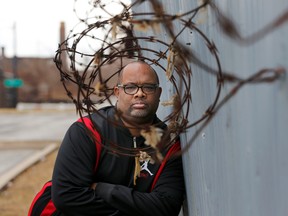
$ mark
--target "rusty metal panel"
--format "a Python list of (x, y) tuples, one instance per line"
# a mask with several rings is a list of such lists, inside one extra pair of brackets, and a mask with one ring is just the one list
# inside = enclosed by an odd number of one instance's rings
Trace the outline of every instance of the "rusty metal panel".
[[(184, 164), (187, 193), (188, 215), (197, 216), (284, 216), (288, 215), (288, 156), (288, 75), (286, 74), (273, 83), (247, 84), (217, 112), (214, 118), (184, 155)], [(208, 38), (216, 44), (220, 58), (222, 69), (241, 78), (246, 78), (264, 68), (288, 67), (288, 22), (253, 43), (245, 45), (227, 37), (220, 29), (211, 8), (206, 8), (195, 21)], [(270, 23), (288, 9), (288, 1), (284, 0), (271, 1), (267, 0), (253, 0), (231, 1), (219, 0), (215, 2), (224, 13), (228, 15), (237, 24), (237, 28), (243, 37), (249, 36)], [(203, 72), (201, 68), (194, 64), (191, 64), (193, 72), (191, 92), (193, 96), (189, 119), (190, 123), (203, 114), (215, 96), (217, 83), (215, 77)], [(187, 32), (181, 36), (181, 40), (193, 49), (201, 59), (211, 66), (215, 66), (214, 60), (205, 44), (196, 34)], [(188, 10), (198, 5), (202, 1), (174, 0), (162, 0), (166, 11), (170, 13), (180, 13)], [(162, 84), (164, 91), (163, 100), (169, 98), (174, 90), (165, 80)], [(182, 136), (182, 141), (188, 143), (199, 126), (195, 126)], [(229, 93), (234, 83), (225, 82), (221, 94), (221, 98)], [(148, 3), (137, 10), (143, 11), (150, 11), (149, 4)], [(159, 45), (155, 43), (148, 46), (159, 51)], [(165, 116), (169, 111), (162, 112), (161, 107), (159, 114)], [(166, 34), (162, 33), (161, 38), (165, 40)]]

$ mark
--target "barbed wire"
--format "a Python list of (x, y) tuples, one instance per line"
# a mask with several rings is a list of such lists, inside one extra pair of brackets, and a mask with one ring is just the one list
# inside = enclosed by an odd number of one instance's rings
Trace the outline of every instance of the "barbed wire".
[[(94, 0), (88, 1), (87, 10), (82, 16), (77, 9), (78, 0), (74, 1), (74, 11), (80, 22), (69, 34), (65, 41), (60, 44), (55, 56), (54, 60), (61, 75), (61, 80), (68, 96), (74, 102), (77, 111), (82, 116), (85, 112), (91, 117), (92, 112), (98, 112), (98, 105), (106, 101), (112, 105), (113, 88), (121, 70), (129, 61), (141, 60), (157, 68), (158, 73), (164, 73), (176, 92), (171, 99), (162, 103), (163, 106), (171, 106), (173, 111), (163, 120), (168, 126), (168, 131), (164, 134), (159, 142), (144, 149), (150, 152), (157, 152), (173, 144), (177, 136), (196, 125), (201, 124), (192, 137), (182, 148), (180, 154), (188, 150), (202, 131), (221, 108), (246, 84), (252, 83), (273, 82), (285, 73), (285, 68), (263, 69), (247, 78), (241, 78), (222, 70), (216, 46), (197, 26), (194, 20), (201, 11), (210, 7), (218, 21), (220, 27), (225, 34), (237, 42), (246, 45), (251, 45), (288, 21), (288, 11), (257, 32), (247, 37), (242, 37), (232, 20), (223, 13), (212, 0), (207, 0), (197, 7), (179, 14), (170, 14), (165, 12), (163, 4), (159, 1), (153, 0), (147, 1), (137, 0), (132, 3), (122, 1)], [(210, 105), (204, 110), (203, 115), (193, 122), (188, 121), (192, 101), (191, 88), (192, 71), (191, 67), (192, 63), (200, 67), (202, 71), (214, 75), (217, 86), (216, 94)], [(215, 63), (213, 66), (203, 62), (193, 50), (184, 45), (180, 35), (192, 32), (200, 37), (206, 46)], [(115, 154), (134, 156), (139, 154), (139, 149), (125, 149), (113, 144), (108, 149)], [(221, 90), (225, 82), (230, 82), (236, 85), (220, 100)], [(144, 13), (132, 12), (134, 7), (138, 7), (145, 3), (150, 4), (151, 10)], [(160, 46), (162, 50), (153, 50), (149, 44), (156, 44)], [(163, 31), (168, 36), (164, 39), (156, 36)], [(158, 136), (155, 131), (150, 129), (150, 136)], [(111, 8), (118, 8), (118, 12), (113, 14)], [(138, 32), (145, 32), (144, 36), (135, 34)], [(177, 22), (178, 29), (174, 28), (173, 22)], [(72, 92), (71, 84), (77, 89)], [(67, 56), (68, 64), (63, 59)], [(112, 125), (118, 122), (108, 122)], [(117, 117), (122, 117), (119, 112)], [(171, 134), (175, 135), (171, 139)], [(171, 39), (168, 43), (167, 38)]]

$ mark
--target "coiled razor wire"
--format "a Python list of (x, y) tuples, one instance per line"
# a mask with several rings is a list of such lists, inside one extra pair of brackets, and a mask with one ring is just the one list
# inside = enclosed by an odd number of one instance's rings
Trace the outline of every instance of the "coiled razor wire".
[[(171, 14), (165, 13), (163, 5), (160, 1), (153, 0), (147, 1), (139, 0), (132, 3), (121, 1), (96, 0), (87, 2), (91, 10), (85, 12), (85, 20), (77, 12), (78, 1), (75, 0), (74, 10), (80, 21), (78, 25), (85, 29), (79, 31), (77, 26), (71, 31), (65, 41), (60, 44), (54, 60), (61, 75), (61, 80), (68, 96), (74, 103), (79, 114), (87, 113), (91, 117), (92, 112), (97, 112), (98, 106), (106, 100), (112, 105), (113, 88), (121, 70), (128, 62), (138, 60), (144, 61), (157, 69), (158, 73), (164, 73), (176, 92), (171, 99), (162, 104), (172, 106), (172, 111), (164, 120), (168, 125), (168, 130), (154, 146), (147, 146), (144, 150), (150, 153), (161, 150), (173, 144), (176, 136), (201, 123), (189, 142), (183, 146), (180, 154), (188, 150), (201, 132), (208, 124), (222, 106), (244, 85), (249, 83), (272, 82), (285, 72), (284, 68), (274, 68), (263, 69), (247, 78), (243, 79), (222, 70), (216, 46), (197, 26), (193, 20), (205, 8), (210, 7), (218, 20), (221, 28), (225, 34), (242, 44), (248, 45), (258, 40), (283, 24), (288, 21), (288, 11), (270, 24), (249, 37), (243, 38), (233, 23), (211, 0), (203, 1), (202, 5), (180, 14)], [(216, 94), (214, 99), (199, 118), (193, 122), (188, 122), (191, 100), (191, 81), (192, 71), (190, 65), (192, 63), (198, 65), (205, 72), (213, 75), (217, 84)], [(215, 66), (211, 66), (200, 60), (194, 52), (183, 45), (180, 40), (180, 35), (187, 31), (196, 33), (201, 37), (209, 51), (215, 60)], [(139, 155), (139, 149), (132, 149), (122, 148), (117, 145), (105, 146), (115, 154), (134, 156)], [(140, 6), (145, 2), (151, 4), (151, 11), (143, 13), (132, 13), (133, 7)], [(231, 82), (235, 84), (231, 91), (220, 100), (221, 89), (224, 82)], [(170, 39), (169, 43), (156, 36), (158, 31), (165, 31)], [(158, 43), (161, 47), (162, 52), (148, 48), (150, 43)], [(135, 31), (153, 31), (153, 34), (144, 36), (136, 36)], [(172, 25), (176, 21), (182, 26), (177, 32)], [(111, 8), (118, 8), (119, 12), (115, 14), (111, 13)], [(150, 130), (150, 135), (157, 137), (157, 132)], [(68, 64), (63, 61), (66, 55)], [(112, 125), (118, 122), (108, 122)], [(121, 113), (116, 114), (121, 118)], [(139, 128), (145, 130), (150, 129), (144, 128)]]

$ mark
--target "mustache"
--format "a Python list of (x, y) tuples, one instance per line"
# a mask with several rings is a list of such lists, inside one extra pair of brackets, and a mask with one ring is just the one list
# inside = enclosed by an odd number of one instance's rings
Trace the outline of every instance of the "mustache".
[(137, 104), (143, 104), (147, 105), (147, 103), (143, 100), (136, 100), (138, 101), (134, 101), (132, 104), (132, 105)]

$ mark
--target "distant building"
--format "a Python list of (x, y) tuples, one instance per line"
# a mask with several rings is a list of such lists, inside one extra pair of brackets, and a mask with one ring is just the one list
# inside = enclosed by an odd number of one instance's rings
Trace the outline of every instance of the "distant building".
[[(31, 102), (35, 103), (50, 102), (72, 102), (71, 98), (69, 98), (65, 89), (61, 81), (60, 73), (54, 61), (54, 55), (48, 58), (30, 57), (18, 57), (8, 58), (5, 54), (5, 48), (2, 48), (0, 56), (0, 107), (16, 107), (18, 102)], [(101, 76), (102, 80), (108, 79), (106, 86), (110, 90), (106, 92), (108, 96), (113, 92), (113, 88), (117, 81), (117, 74), (114, 73), (120, 68), (121, 62), (124, 63), (129, 61), (133, 61), (133, 59), (129, 60), (124, 58), (120, 61), (118, 58), (111, 64), (101, 65)], [(10, 88), (4, 86), (4, 80), (13, 78), (21, 79), (23, 81), (23, 85), (18, 88)], [(77, 95), (78, 85), (72, 82), (65, 81), (65, 85), (72, 94), (74, 99), (77, 99)], [(60, 43), (66, 40), (65, 31), (65, 26), (63, 22), (60, 25)], [(61, 57), (62, 67), (67, 69), (69, 68), (67, 56), (64, 51)], [(94, 101), (98, 101), (106, 97), (105, 95), (100, 97), (93, 95), (93, 99), (91, 95), (89, 96)], [(98, 81), (99, 75), (91, 85), (92, 89)]]
[[(56, 102), (63, 101), (61, 102), (71, 101), (68, 97), (64, 88), (60, 80), (60, 74), (53, 60), (54, 56), (48, 58), (28, 57), (17, 57), (7, 58), (5, 54), (5, 49), (6, 48), (2, 47), (0, 58), (0, 107), (15, 107), (18, 102)], [(23, 84), (21, 87), (17, 88), (6, 87), (4, 84), (5, 79), (10, 79), (12, 78), (17, 78), (22, 80)], [(60, 39), (62, 42), (65, 38), (65, 28), (64, 23), (61, 23), (60, 32)]]

